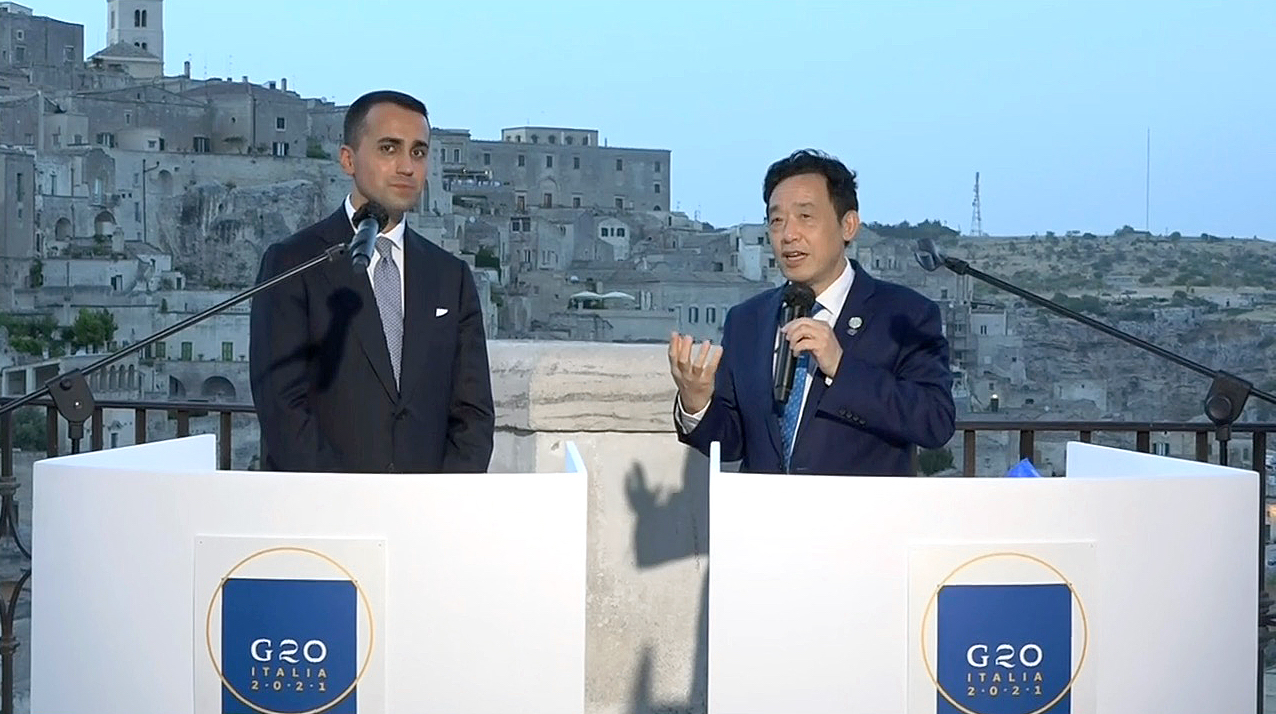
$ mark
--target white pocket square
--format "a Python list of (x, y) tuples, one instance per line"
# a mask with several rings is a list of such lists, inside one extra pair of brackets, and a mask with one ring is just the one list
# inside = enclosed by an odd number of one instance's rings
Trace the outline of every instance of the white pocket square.
[(436, 308), (435, 316), (440, 317), (445, 315), (449, 312), (447, 308)]

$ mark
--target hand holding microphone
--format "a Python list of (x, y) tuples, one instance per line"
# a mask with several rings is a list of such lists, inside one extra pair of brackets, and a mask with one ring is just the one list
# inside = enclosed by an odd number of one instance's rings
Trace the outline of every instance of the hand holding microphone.
[[(795, 380), (798, 356), (794, 350), (788, 335), (781, 335), (778, 353), (774, 364), (773, 393), (774, 399), (781, 404), (787, 402)], [(802, 284), (790, 282), (784, 287), (781, 326), (786, 326), (795, 320), (809, 316), (816, 301), (816, 295), (810, 287)]]

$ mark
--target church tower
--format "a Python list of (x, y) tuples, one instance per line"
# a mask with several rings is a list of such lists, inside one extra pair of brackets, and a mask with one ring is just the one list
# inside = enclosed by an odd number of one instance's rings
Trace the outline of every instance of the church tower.
[(146, 51), (162, 60), (164, 59), (163, 42), (162, 0), (107, 0), (108, 12), (108, 30), (107, 43), (108, 47), (120, 42), (124, 42)]

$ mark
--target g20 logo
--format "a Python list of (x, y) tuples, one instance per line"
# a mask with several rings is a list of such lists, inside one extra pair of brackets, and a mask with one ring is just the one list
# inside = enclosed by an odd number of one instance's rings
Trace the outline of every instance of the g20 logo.
[[(372, 657), (374, 636), (371, 608), (367, 597), (355, 579), (335, 561), (318, 552), (300, 548), (284, 547), (263, 550), (244, 559), (224, 577), (210, 600), (206, 627), (210, 658), (222, 684), (220, 714), (358, 714), (358, 687)], [(332, 578), (238, 577), (235, 572), (246, 563), (279, 552), (316, 558), (332, 566), (336, 572)], [(254, 572), (269, 577), (272, 568), (255, 567)], [(213, 612), (220, 613), (220, 626), (214, 624)], [(360, 626), (361, 603), (364, 626)]]
[[(991, 665), (1013, 670), (1016, 666), (1024, 668), (1034, 668), (1040, 665), (1044, 654), (1040, 646), (1030, 643), (1024, 645), (1017, 650), (1013, 645), (1003, 643), (997, 646), (995, 650), (996, 655)], [(967, 663), (974, 668), (984, 668), (990, 666), (989, 653), (989, 646), (984, 644), (976, 644), (968, 648), (966, 655)]]
[[(289, 664), (298, 664), (302, 661), (297, 658), (299, 652), (308, 664), (321, 664), (327, 657), (327, 647), (322, 640), (313, 639), (306, 641), (304, 645), (300, 645), (296, 639), (284, 639), (279, 642), (278, 661)], [(275, 660), (276, 654), (272, 646), (272, 640), (268, 638), (258, 638), (251, 643), (250, 650), (251, 657), (256, 661), (264, 663), (270, 663)]]
[[(1085, 660), (1089, 632), (1081, 602), (1068, 580), (1056, 568), (1034, 556), (1003, 552), (979, 556), (957, 567), (936, 587), (923, 615), (921, 652), (927, 674), (935, 686), (935, 714), (1070, 714), (1072, 708), (1071, 690)], [(980, 582), (984, 575), (996, 579), (997, 568), (974, 568), (962, 578), (956, 577), (969, 565), (996, 558), (1019, 560), (1009, 569), (1016, 574), (1012, 582)], [(1078, 626), (1074, 643), (1074, 621)]]

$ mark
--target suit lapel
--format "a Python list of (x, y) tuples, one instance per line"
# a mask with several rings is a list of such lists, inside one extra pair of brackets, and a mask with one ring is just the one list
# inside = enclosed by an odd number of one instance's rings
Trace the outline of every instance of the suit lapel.
[(776, 348), (776, 338), (780, 324), (783, 289), (775, 289), (770, 297), (761, 303), (761, 313), (755, 316), (753, 322), (756, 331), (753, 338), (756, 342), (751, 353), (761, 356), (754, 366), (755, 371), (749, 376), (747, 381), (764, 389), (761, 404), (771, 405), (769, 416), (765, 421), (772, 446), (776, 455), (782, 459), (782, 437), (780, 429), (780, 423), (783, 417), (783, 405), (775, 403), (773, 393)]
[[(875, 289), (875, 280), (864, 271), (856, 262), (852, 261), (851, 266), (855, 271), (851, 288), (832, 327), (836, 338), (845, 354), (852, 354), (857, 347), (859, 336), (863, 334), (862, 325), (852, 329), (849, 324), (853, 317), (858, 317), (862, 322), (865, 318), (867, 302)], [(798, 427), (798, 440), (814, 415), (827, 388), (823, 373), (816, 369), (811, 376), (812, 381)]]
[[(344, 256), (320, 271), (336, 289), (346, 288), (354, 292), (358, 297), (351, 317), (352, 329), (374, 372), (392, 400), (397, 399), (398, 393), (377, 305), (366, 270), (355, 270), (348, 259)], [(329, 220), (330, 225), (326, 232), (329, 242), (348, 242), (354, 233), (343, 205)]]
[(404, 235), (405, 264), (404, 269), (404, 328), (400, 392), (405, 395), (411, 395), (420, 377), (429, 370), (409, 368), (409, 364), (419, 366), (426, 363), (430, 337), (433, 332), (434, 310), (439, 302), (432, 293), (440, 283), (435, 271), (436, 267), (429, 259), (424, 238), (408, 227)]

